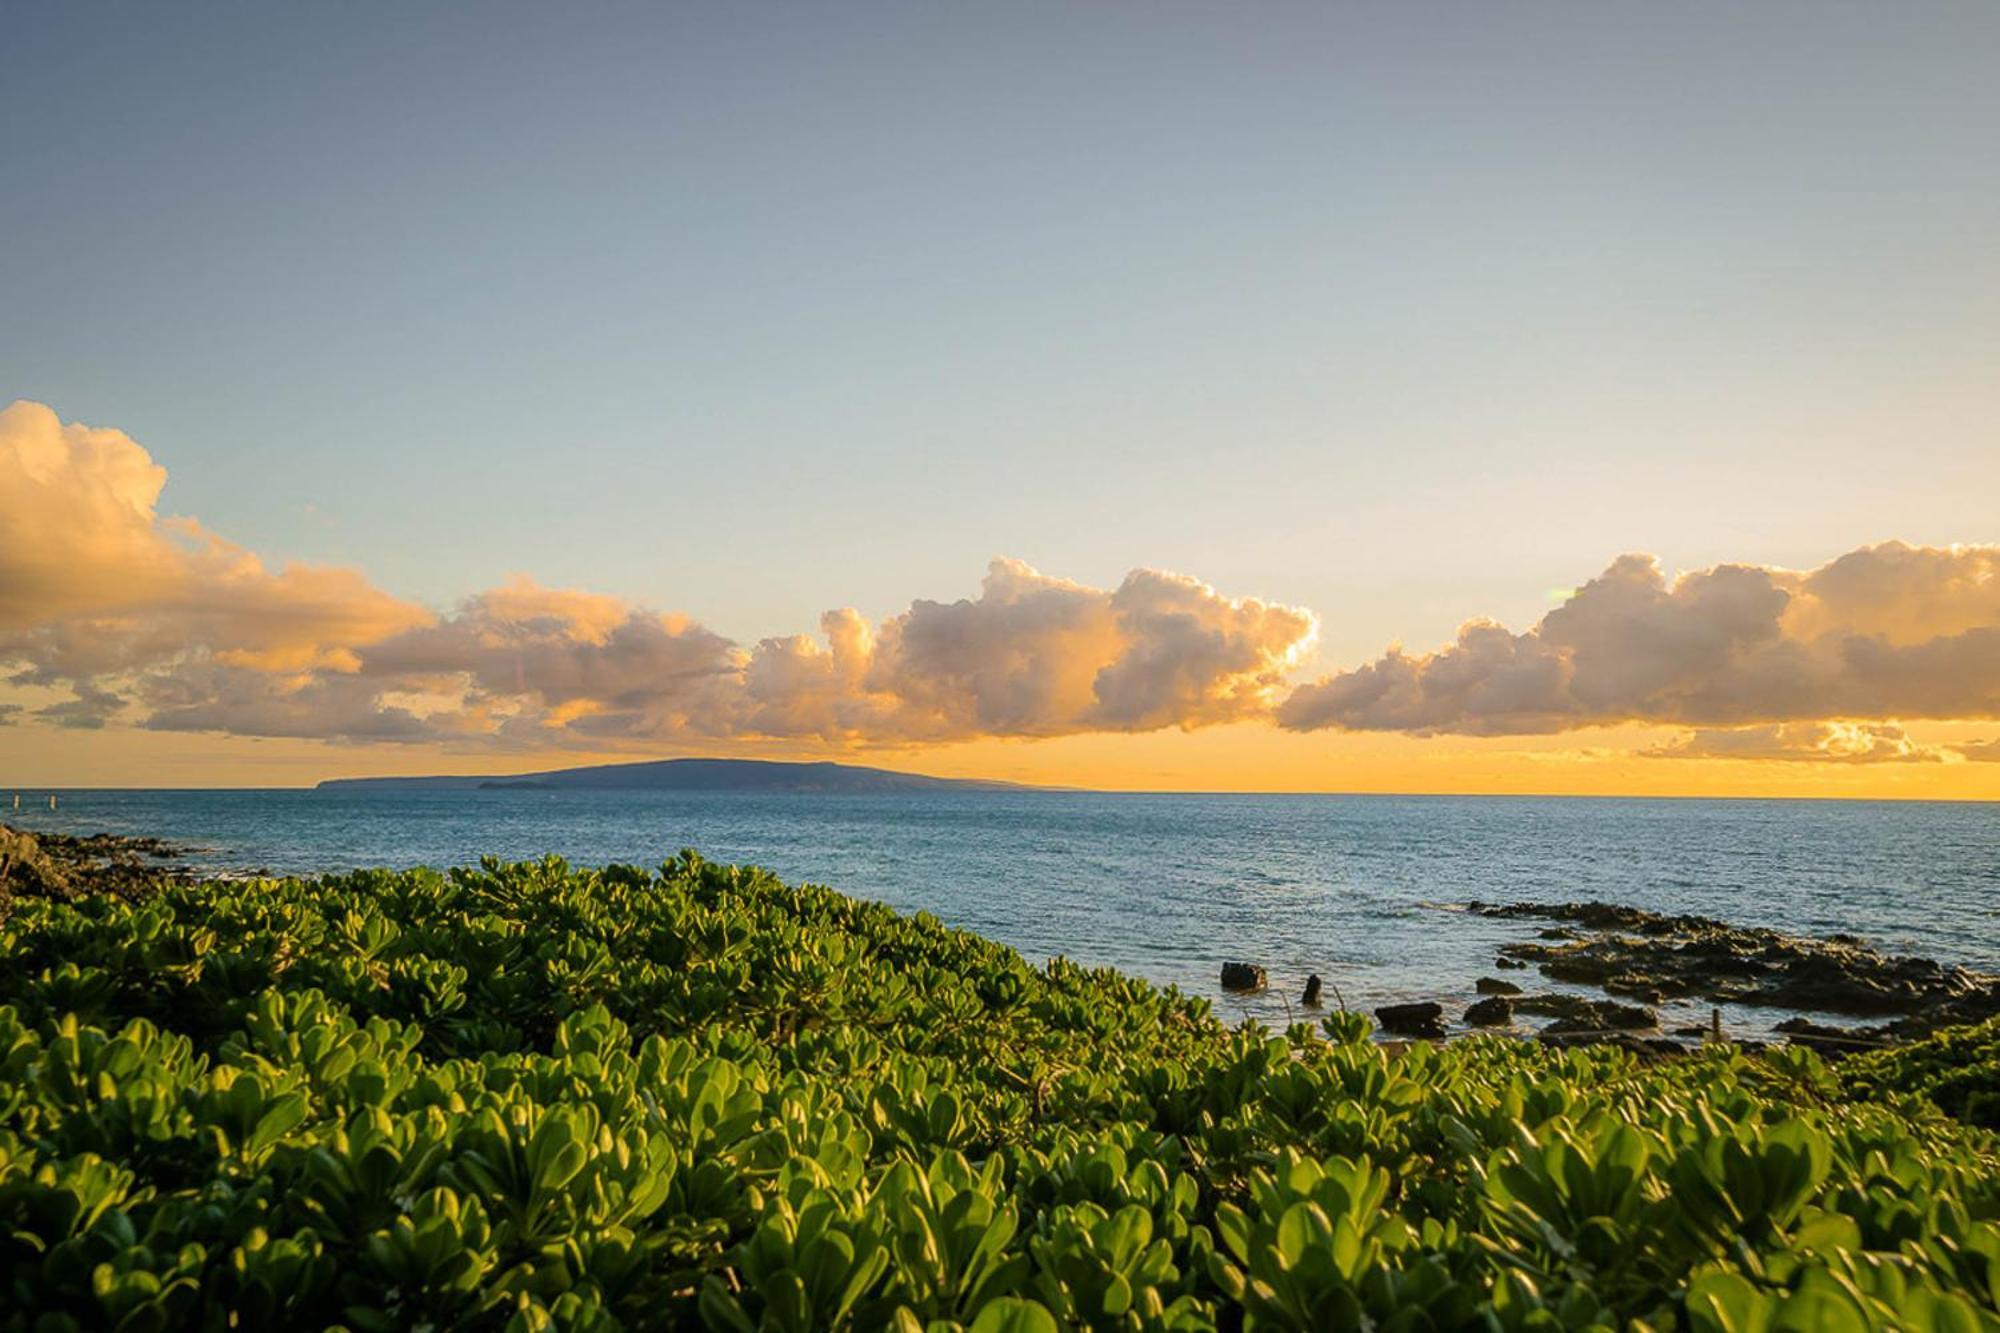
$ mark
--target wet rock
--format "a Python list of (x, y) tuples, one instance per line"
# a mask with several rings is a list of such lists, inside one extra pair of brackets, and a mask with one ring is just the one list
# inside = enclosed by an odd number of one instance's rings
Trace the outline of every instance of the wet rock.
[(1601, 984), (1619, 971), (1617, 960), (1604, 958), (1589, 952), (1567, 950), (1547, 958), (1540, 970), (1552, 979), (1577, 984)]
[(1566, 1034), (1657, 1029), (1657, 1013), (1649, 1008), (1558, 993), (1522, 996), (1511, 1002), (1517, 1012), (1552, 1018), (1547, 1031)]
[(1600, 986), (1608, 993), (1637, 1001), (1642, 1004), (1658, 1006), (1667, 999), (1665, 992), (1651, 977), (1629, 973), (1607, 977)]
[(1805, 1018), (1791, 1018), (1775, 1024), (1775, 1031), (1786, 1035), (1790, 1044), (1806, 1047), (1831, 1058), (1838, 1058), (1868, 1050), (1884, 1043), (1891, 1036), (1884, 1029), (1848, 1028), (1818, 1023)]
[(1476, 1027), (1501, 1027), (1511, 1025), (1513, 1018), (1513, 1002), (1505, 996), (1495, 995), (1474, 1003), (1465, 1010), (1463, 1020), (1466, 1025)]
[[(1897, 1037), (1919, 1036), (1945, 1025), (1977, 1022), (2000, 1013), (2000, 978), (1920, 958), (1882, 954), (1849, 935), (1813, 939), (1762, 928), (1741, 928), (1698, 916), (1658, 914), (1616, 905), (1592, 902), (1554, 905), (1541, 904), (1483, 905), (1472, 910), (1489, 917), (1554, 920), (1565, 924), (1542, 932), (1544, 938), (1503, 945), (1498, 966), (1514, 969), (1534, 966), (1552, 979), (1592, 986), (1651, 1006), (1681, 997), (1893, 1020), (1887, 1029)], [(1596, 933), (1574, 938), (1545, 938), (1569, 926)]]
[(1484, 996), (1514, 996), (1522, 993), (1522, 988), (1514, 983), (1494, 978), (1479, 978), (1474, 985), (1477, 993)]
[(1310, 974), (1307, 979), (1302, 997), (1302, 1004), (1307, 1007), (1317, 1007), (1321, 1004), (1322, 986), (1321, 978), (1316, 974)]
[(1502, 956), (1495, 960), (1496, 967), (1503, 970), (1526, 970), (1530, 965), (1526, 962)]
[(0, 826), (0, 886), (9, 896), (66, 897), (70, 895), (69, 878), (61, 866), (42, 850), (38, 839), (31, 834)]
[(1627, 1051), (1648, 1062), (1685, 1056), (1689, 1048), (1678, 1042), (1662, 1037), (1648, 1037), (1626, 1033), (1613, 1033), (1599, 1035), (1568, 1033), (1547, 1029), (1537, 1036), (1543, 1044), (1560, 1049), (1608, 1046)]
[(1266, 988), (1267, 980), (1265, 969), (1259, 966), (1240, 962), (1225, 962), (1222, 967), (1220, 977), (1221, 986), (1226, 990), (1241, 992), (1258, 991)]
[(1442, 1019), (1442, 1006), (1433, 1002), (1419, 1002), (1378, 1007), (1374, 1012), (1381, 1027), (1386, 1032), (1402, 1036), (1432, 1038), (1441, 1038), (1446, 1034)]
[(100, 834), (83, 837), (59, 834), (32, 834), (0, 824), (0, 900), (9, 897), (71, 898), (103, 891), (134, 899), (156, 891), (163, 883), (186, 882), (191, 877), (176, 868), (159, 866), (156, 862), (181, 855), (181, 850), (154, 838)]

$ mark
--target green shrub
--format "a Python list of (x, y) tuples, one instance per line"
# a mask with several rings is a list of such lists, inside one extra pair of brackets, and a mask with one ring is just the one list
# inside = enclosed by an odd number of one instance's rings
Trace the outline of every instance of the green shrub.
[(2000, 1329), (2000, 1160), (1993, 1138), (1942, 1114), (1987, 1115), (2000, 1044), (1993, 1025), (1832, 1071), (1803, 1051), (1766, 1059), (1723, 1047), (1652, 1065), (1613, 1049), (1550, 1051), (1495, 1037), (1387, 1054), (1350, 1015), (1281, 1033), (1222, 1025), (1202, 1001), (1060, 959), (1041, 969), (970, 933), (687, 854), (656, 872), (543, 863), (170, 888), (148, 902), (14, 900), (0, 919), (0, 1328), (866, 1329), (1007, 1331), (1265, 1329)]
[(1856, 1095), (1879, 1098), (1916, 1097), (1927, 1100), (1958, 1119), (1987, 1129), (2000, 1130), (2000, 1017), (1977, 1025), (1949, 1032), (1917, 1045), (1878, 1051), (1845, 1060), (1838, 1067), (1840, 1082)]

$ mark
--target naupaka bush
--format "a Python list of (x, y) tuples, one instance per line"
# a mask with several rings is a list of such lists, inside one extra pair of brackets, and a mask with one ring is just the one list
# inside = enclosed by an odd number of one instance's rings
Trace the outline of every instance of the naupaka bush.
[[(657, 871), (544, 863), (169, 888), (149, 900), (13, 901), (0, 927), (0, 1323), (9, 1328), (239, 1328), (1187, 1329), (2000, 1329), (2000, 1160), (1993, 1140), (1882, 1078), (1841, 1080), (1805, 1051), (1756, 1056), (1723, 1046), (1653, 1065), (1609, 1049), (1553, 1052), (1497, 1037), (1388, 1053), (1347, 1015), (1280, 1033), (1222, 1025), (1201, 1000), (1060, 960), (1038, 968), (976, 935), (688, 853)], [(1968, 1060), (1992, 1062), (1992, 1043), (1949, 1038)]]

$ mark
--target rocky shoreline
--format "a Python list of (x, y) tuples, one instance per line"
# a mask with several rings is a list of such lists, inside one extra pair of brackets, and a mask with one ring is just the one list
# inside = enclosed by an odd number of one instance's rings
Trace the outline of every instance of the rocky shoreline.
[[(1691, 915), (1670, 915), (1604, 902), (1490, 904), (1474, 901), (1464, 911), (1491, 919), (1546, 922), (1531, 939), (1500, 944), (1493, 966), (1506, 976), (1481, 976), (1455, 1020), (1437, 1000), (1382, 1005), (1372, 1013), (1386, 1039), (1436, 1041), (1480, 1031), (1506, 1031), (1554, 1045), (1616, 1045), (1650, 1056), (1683, 1055), (1694, 1045), (1720, 1036), (1750, 1047), (1764, 1044), (1723, 1030), (1722, 1006), (1794, 1011), (1762, 1031), (1833, 1056), (1917, 1041), (1946, 1028), (1972, 1025), (2000, 1015), (2000, 977), (1924, 958), (1884, 953), (1854, 935), (1802, 936)], [(1263, 968), (1234, 962), (1224, 967), (1222, 987), (1237, 992), (1264, 990)], [(1709, 1022), (1662, 1022), (1663, 1006), (1714, 1005)], [(1562, 986), (1596, 989), (1602, 997), (1565, 990), (1530, 990), (1523, 982), (1530, 971)], [(1875, 1019), (1874, 1024), (1838, 1025), (1827, 1018)], [(1319, 987), (1310, 985), (1303, 1004), (1313, 1010)]]
[(1661, 914), (1605, 903), (1487, 905), (1474, 902), (1468, 909), (1486, 917), (1546, 920), (1562, 924), (1542, 930), (1540, 939), (1502, 946), (1498, 961), (1533, 967), (1552, 980), (1591, 986), (1644, 1008), (1677, 998), (1884, 1021), (1871, 1026), (1844, 1028), (1797, 1018), (1776, 1026), (1806, 1044), (1869, 1044), (1917, 1039), (1945, 1027), (1975, 1023), (2000, 1014), (2000, 977), (1926, 959), (1881, 952), (1854, 935), (1798, 936), (1766, 928), (1746, 928), (1699, 916)]
[(134, 900), (166, 884), (195, 882), (199, 877), (177, 862), (194, 850), (153, 838), (100, 833), (81, 837), (56, 833), (34, 834), (0, 823), (0, 902), (17, 897), (74, 898), (93, 893), (108, 893)]

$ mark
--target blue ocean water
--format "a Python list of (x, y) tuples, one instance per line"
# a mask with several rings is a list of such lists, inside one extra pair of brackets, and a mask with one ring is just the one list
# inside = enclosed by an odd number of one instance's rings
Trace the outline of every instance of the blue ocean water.
[[(1853, 932), (1885, 948), (2000, 972), (2000, 805), (1951, 803), (954, 792), (875, 796), (617, 791), (312, 792), (278, 791), (71, 791), (51, 813), (31, 798), (0, 816), (34, 830), (150, 834), (202, 848), (194, 862), (215, 869), (306, 873), (369, 866), (450, 865), (556, 853), (577, 864), (656, 863), (689, 846), (713, 860), (754, 863), (1001, 939), (1036, 961), (1061, 953), (1083, 964), (1113, 966), (1217, 1000), (1218, 1012), (1285, 1022), (1307, 973), (1323, 975), (1351, 1008), (1434, 997), (1455, 1014), (1504, 941), (1532, 936), (1534, 923), (1489, 920), (1449, 909), (1469, 901), (1598, 899), (1810, 934)], [(1248, 1002), (1218, 991), (1219, 967), (1232, 958), (1267, 967), (1272, 991)], [(1783, 1013), (1727, 1012), (1732, 1026), (1760, 1032)], [(1701, 1021), (1708, 1009), (1689, 1006), (1669, 1021)]]

